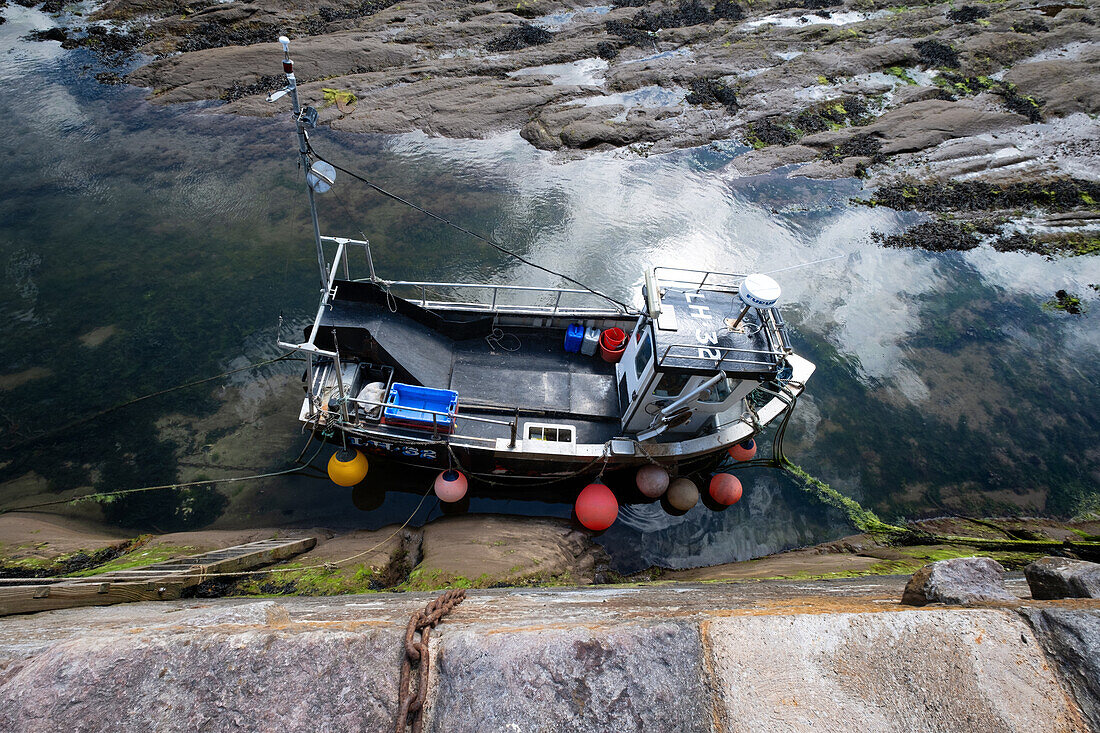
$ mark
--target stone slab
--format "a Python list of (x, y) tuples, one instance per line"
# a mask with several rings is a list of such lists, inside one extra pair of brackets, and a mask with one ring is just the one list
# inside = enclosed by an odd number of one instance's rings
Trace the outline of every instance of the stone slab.
[(429, 711), (428, 730), (451, 733), (508, 731), (711, 731), (711, 697), (704, 682), (704, 668), (697, 624), (659, 623), (598, 628), (582, 627), (514, 630), (498, 633), (448, 630), (440, 643), (434, 677), (434, 699)]
[(801, 731), (806, 730), (940, 731), (1084, 731), (1079, 714), (1060, 687), (1027, 624), (1014, 612), (994, 610), (926, 610), (913, 612), (731, 617), (708, 622), (704, 632), (721, 698), (720, 727), (725, 730)]
[(1092, 730), (1100, 731), (1100, 610), (1039, 609), (1025, 609), (1021, 612), (1030, 620), (1045, 649), (1069, 687)]

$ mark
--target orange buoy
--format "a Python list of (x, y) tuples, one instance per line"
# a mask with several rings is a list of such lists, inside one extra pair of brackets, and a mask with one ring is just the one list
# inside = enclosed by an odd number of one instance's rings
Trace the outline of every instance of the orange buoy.
[(669, 472), (661, 466), (653, 464), (648, 464), (638, 469), (636, 476), (636, 486), (642, 494), (649, 498), (658, 498), (664, 494), (668, 487), (670, 479)]
[(694, 482), (687, 478), (682, 477), (674, 480), (669, 486), (666, 498), (670, 506), (679, 511), (686, 512), (696, 505), (699, 499), (699, 491)]
[(582, 525), (588, 529), (595, 531), (605, 530), (613, 524), (617, 516), (618, 510), (618, 504), (615, 495), (606, 485), (599, 483), (593, 483), (585, 487), (578, 496), (575, 505), (576, 516)]
[(330, 478), (337, 485), (347, 487), (354, 486), (362, 481), (368, 473), (369, 467), (366, 457), (357, 449), (348, 449), (335, 452), (328, 462), (327, 471)]
[(460, 501), (466, 495), (468, 484), (467, 479), (463, 473), (454, 469), (448, 469), (441, 472), (436, 478), (434, 484), (435, 493), (441, 501), (451, 503)]
[(754, 439), (750, 437), (743, 441), (728, 448), (728, 454), (737, 461), (747, 461), (751, 459), (755, 456), (757, 448)]
[(722, 473), (714, 474), (709, 483), (709, 495), (717, 503), (728, 506), (737, 503), (742, 497), (743, 490), (742, 485), (738, 478), (728, 473)]

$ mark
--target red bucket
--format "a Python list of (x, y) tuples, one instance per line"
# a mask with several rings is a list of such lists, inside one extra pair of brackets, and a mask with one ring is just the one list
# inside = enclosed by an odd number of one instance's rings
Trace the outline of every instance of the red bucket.
[(599, 345), (599, 352), (604, 361), (611, 363), (615, 363), (620, 360), (625, 350), (625, 344), (627, 337), (624, 331), (616, 326), (603, 331), (600, 338)]

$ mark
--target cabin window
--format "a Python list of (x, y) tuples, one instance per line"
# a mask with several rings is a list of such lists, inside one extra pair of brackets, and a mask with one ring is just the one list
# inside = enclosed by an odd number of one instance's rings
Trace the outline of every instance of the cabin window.
[(685, 373), (676, 373), (667, 372), (662, 373), (658, 384), (654, 390), (654, 396), (661, 397), (674, 398), (680, 396), (690, 377)]
[(553, 442), (572, 443), (575, 439), (575, 430), (574, 426), (533, 424), (529, 423), (527, 426), (527, 439)]
[(721, 380), (700, 395), (699, 401), (705, 403), (720, 403), (725, 401), (731, 393), (730, 382), (729, 377)]
[(635, 358), (635, 371), (637, 376), (640, 377), (648, 365), (653, 353), (651, 340), (649, 335), (647, 334), (642, 342), (639, 346)]

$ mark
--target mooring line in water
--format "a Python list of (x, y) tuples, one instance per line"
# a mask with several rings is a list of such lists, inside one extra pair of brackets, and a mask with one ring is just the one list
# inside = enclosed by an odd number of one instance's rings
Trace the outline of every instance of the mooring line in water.
[(364, 177), (325, 158), (315, 151), (308, 139), (306, 143), (310, 155), (319, 161), (327, 163), (337, 170), (359, 181), (378, 193), (413, 209), (452, 228), (484, 243), (500, 252), (513, 258), (529, 266), (560, 278), (612, 303), (630, 315), (637, 315), (638, 311), (626, 304), (569, 276), (534, 262), (513, 251), (490, 237), (471, 230), (383, 188)]
[(3, 447), (5, 451), (18, 449), (64, 432), (97, 419), (107, 414), (142, 401), (165, 394), (219, 379), (241, 372), (250, 370), (281, 361), (291, 359), (295, 351), (290, 351), (278, 357), (223, 372), (219, 374), (167, 388), (132, 399), (112, 406), (105, 409), (59, 427)]
[(96, 500), (111, 497), (116, 497), (157, 490), (170, 490), (189, 488), (198, 486), (256, 480), (303, 472), (309, 468), (311, 463), (320, 453), (326, 445), (323, 441), (305, 466), (300, 465), (297, 459), (293, 467), (274, 472), (240, 477), (233, 477), (142, 487), (106, 492), (98, 492), (70, 498), (54, 500), (25, 506), (8, 508), (0, 508), (0, 514), (27, 511), (45, 507)]
[(344, 564), (369, 554), (382, 547), (407, 527), (415, 517), (423, 505), (425, 500), (432, 494), (432, 486), (430, 483), (428, 489), (423, 495), (420, 500), (408, 517), (402, 524), (383, 540), (366, 550), (336, 561), (330, 561), (306, 566), (279, 568), (263, 568), (255, 570), (212, 573), (202, 575), (200, 582), (215, 578), (238, 577), (252, 576), (262, 574), (297, 572), (319, 569), (335, 569)]
[[(538, 480), (525, 477), (525, 484), (529, 485), (544, 486), (555, 484), (575, 478), (585, 473), (602, 460), (605, 468), (610, 458), (609, 450), (610, 446), (610, 440), (603, 445), (602, 452), (582, 467), (568, 474), (548, 479)], [(468, 475), (477, 477), (478, 481), (494, 486), (515, 486), (513, 483), (492, 480), (482, 473), (476, 473), (462, 465), (449, 442), (443, 441), (454, 464)], [(601, 476), (604, 469), (600, 469)]]

